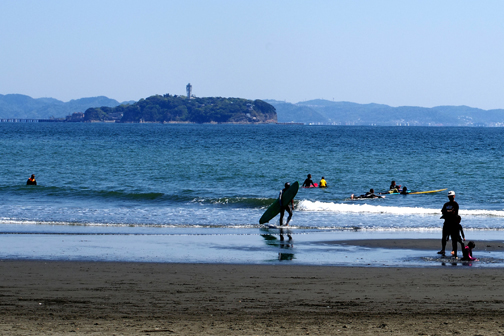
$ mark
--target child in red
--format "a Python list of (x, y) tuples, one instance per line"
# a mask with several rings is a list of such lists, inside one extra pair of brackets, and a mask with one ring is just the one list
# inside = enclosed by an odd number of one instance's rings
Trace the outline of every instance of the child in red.
[(463, 256), (462, 260), (466, 260), (471, 261), (478, 260), (472, 256), (472, 249), (475, 248), (475, 243), (472, 241), (471, 241), (463, 248), (462, 253), (463, 251)]

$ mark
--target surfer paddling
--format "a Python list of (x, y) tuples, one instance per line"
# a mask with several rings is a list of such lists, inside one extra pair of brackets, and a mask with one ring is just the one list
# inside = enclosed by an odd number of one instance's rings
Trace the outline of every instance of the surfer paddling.
[(292, 217), (292, 212), (294, 208), (294, 204), (293, 197), (290, 202), (292, 207), (292, 210), (288, 202), (284, 202), (282, 201), (283, 195), (288, 188), (289, 190), (290, 184), (289, 182), (285, 183), (285, 188), (280, 191), (278, 201), (279, 199), (280, 207), (280, 226), (284, 225), (283, 224), (283, 219), (285, 211), (287, 211), (289, 215), (285, 226), (289, 226), (288, 225)]
[(353, 194), (351, 195), (351, 199), (371, 198), (385, 198), (385, 196), (381, 196), (377, 195), (374, 193), (374, 189), (370, 189), (370, 191), (365, 193), (364, 195), (356, 196)]

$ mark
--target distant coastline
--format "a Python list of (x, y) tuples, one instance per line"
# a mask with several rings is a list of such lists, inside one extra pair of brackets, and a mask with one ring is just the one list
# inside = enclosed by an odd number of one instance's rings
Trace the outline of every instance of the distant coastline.
[(504, 109), (485, 110), (464, 106), (441, 106), (430, 108), (411, 106), (392, 107), (384, 104), (360, 104), (349, 102), (338, 102), (318, 99), (296, 103), (289, 103), (281, 101), (271, 100), (265, 100), (276, 108), (279, 123), (288, 122), (300, 122), (310, 125), (385, 126), (456, 126), (479, 127), (504, 127)]
[(115, 120), (108, 120), (74, 121), (70, 121), (63, 118), (47, 119), (29, 119), (7, 118), (3, 118), (5, 119), (0, 119), (0, 123), (108, 123), (112, 124), (116, 123), (143, 124), (169, 124), (176, 125), (199, 124), (210, 124), (214, 125), (221, 124), (241, 124), (245, 125), (248, 124), (270, 124), (293, 125), (305, 125), (302, 123), (276, 123), (272, 121), (264, 122), (214, 122), (200, 123), (185, 121), (168, 121), (160, 122), (150, 121), (128, 122), (123, 122)]
[(52, 98), (42, 98), (34, 99), (28, 96), (16, 94), (0, 95), (0, 122), (91, 122), (122, 123), (215, 124), (267, 124), (292, 125), (329, 125), (352, 126), (427, 126), (504, 127), (504, 109), (485, 110), (464, 106), (441, 106), (429, 108), (410, 106), (393, 107), (382, 104), (360, 104), (349, 102), (338, 102), (319, 99), (295, 103), (273, 100), (250, 100), (239, 98), (208, 97), (204, 98), (169, 95), (156, 95), (137, 101), (120, 102), (103, 96), (77, 99), (66, 103)]

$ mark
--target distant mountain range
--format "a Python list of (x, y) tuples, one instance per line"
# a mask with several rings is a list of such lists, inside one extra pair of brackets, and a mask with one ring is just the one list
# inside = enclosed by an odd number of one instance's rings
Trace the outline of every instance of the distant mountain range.
[[(292, 123), (348, 125), (407, 126), (490, 126), (504, 126), (504, 109), (485, 110), (466, 106), (441, 106), (429, 108), (410, 106), (393, 107), (381, 104), (360, 104), (349, 102), (337, 102), (318, 99), (295, 103), (273, 100), (263, 100), (275, 107), (278, 123)], [(136, 101), (120, 102), (103, 96), (77, 99), (67, 102), (63, 102), (53, 98), (41, 98), (35, 99), (25, 95), (17, 94), (0, 95), (0, 118), (36, 119), (63, 118), (75, 112), (85, 112), (88, 108), (115, 107), (121, 105), (138, 103)]]
[(102, 107), (100, 106), (113, 107), (127, 103), (133, 103), (136, 101), (119, 103), (118, 101), (103, 96), (77, 99), (65, 102), (52, 98), (41, 98), (35, 99), (25, 95), (17, 94), (0, 95), (0, 118), (37, 119), (61, 118), (76, 112), (83, 112), (91, 107)]
[(348, 102), (337, 102), (317, 99), (293, 104), (281, 101), (271, 100), (263, 100), (276, 108), (278, 122), (292, 122), (310, 124), (360, 125), (395, 126), (395, 125), (410, 126), (504, 126), (504, 109), (486, 110), (464, 106), (441, 106), (428, 108), (409, 106), (393, 107), (381, 104), (360, 104)]

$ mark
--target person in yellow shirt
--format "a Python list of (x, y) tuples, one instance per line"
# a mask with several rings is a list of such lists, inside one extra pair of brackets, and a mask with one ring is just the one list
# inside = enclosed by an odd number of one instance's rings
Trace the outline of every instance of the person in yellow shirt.
[(319, 186), (321, 188), (325, 188), (327, 187), (327, 183), (325, 179), (324, 178), (323, 176), (320, 181)]

